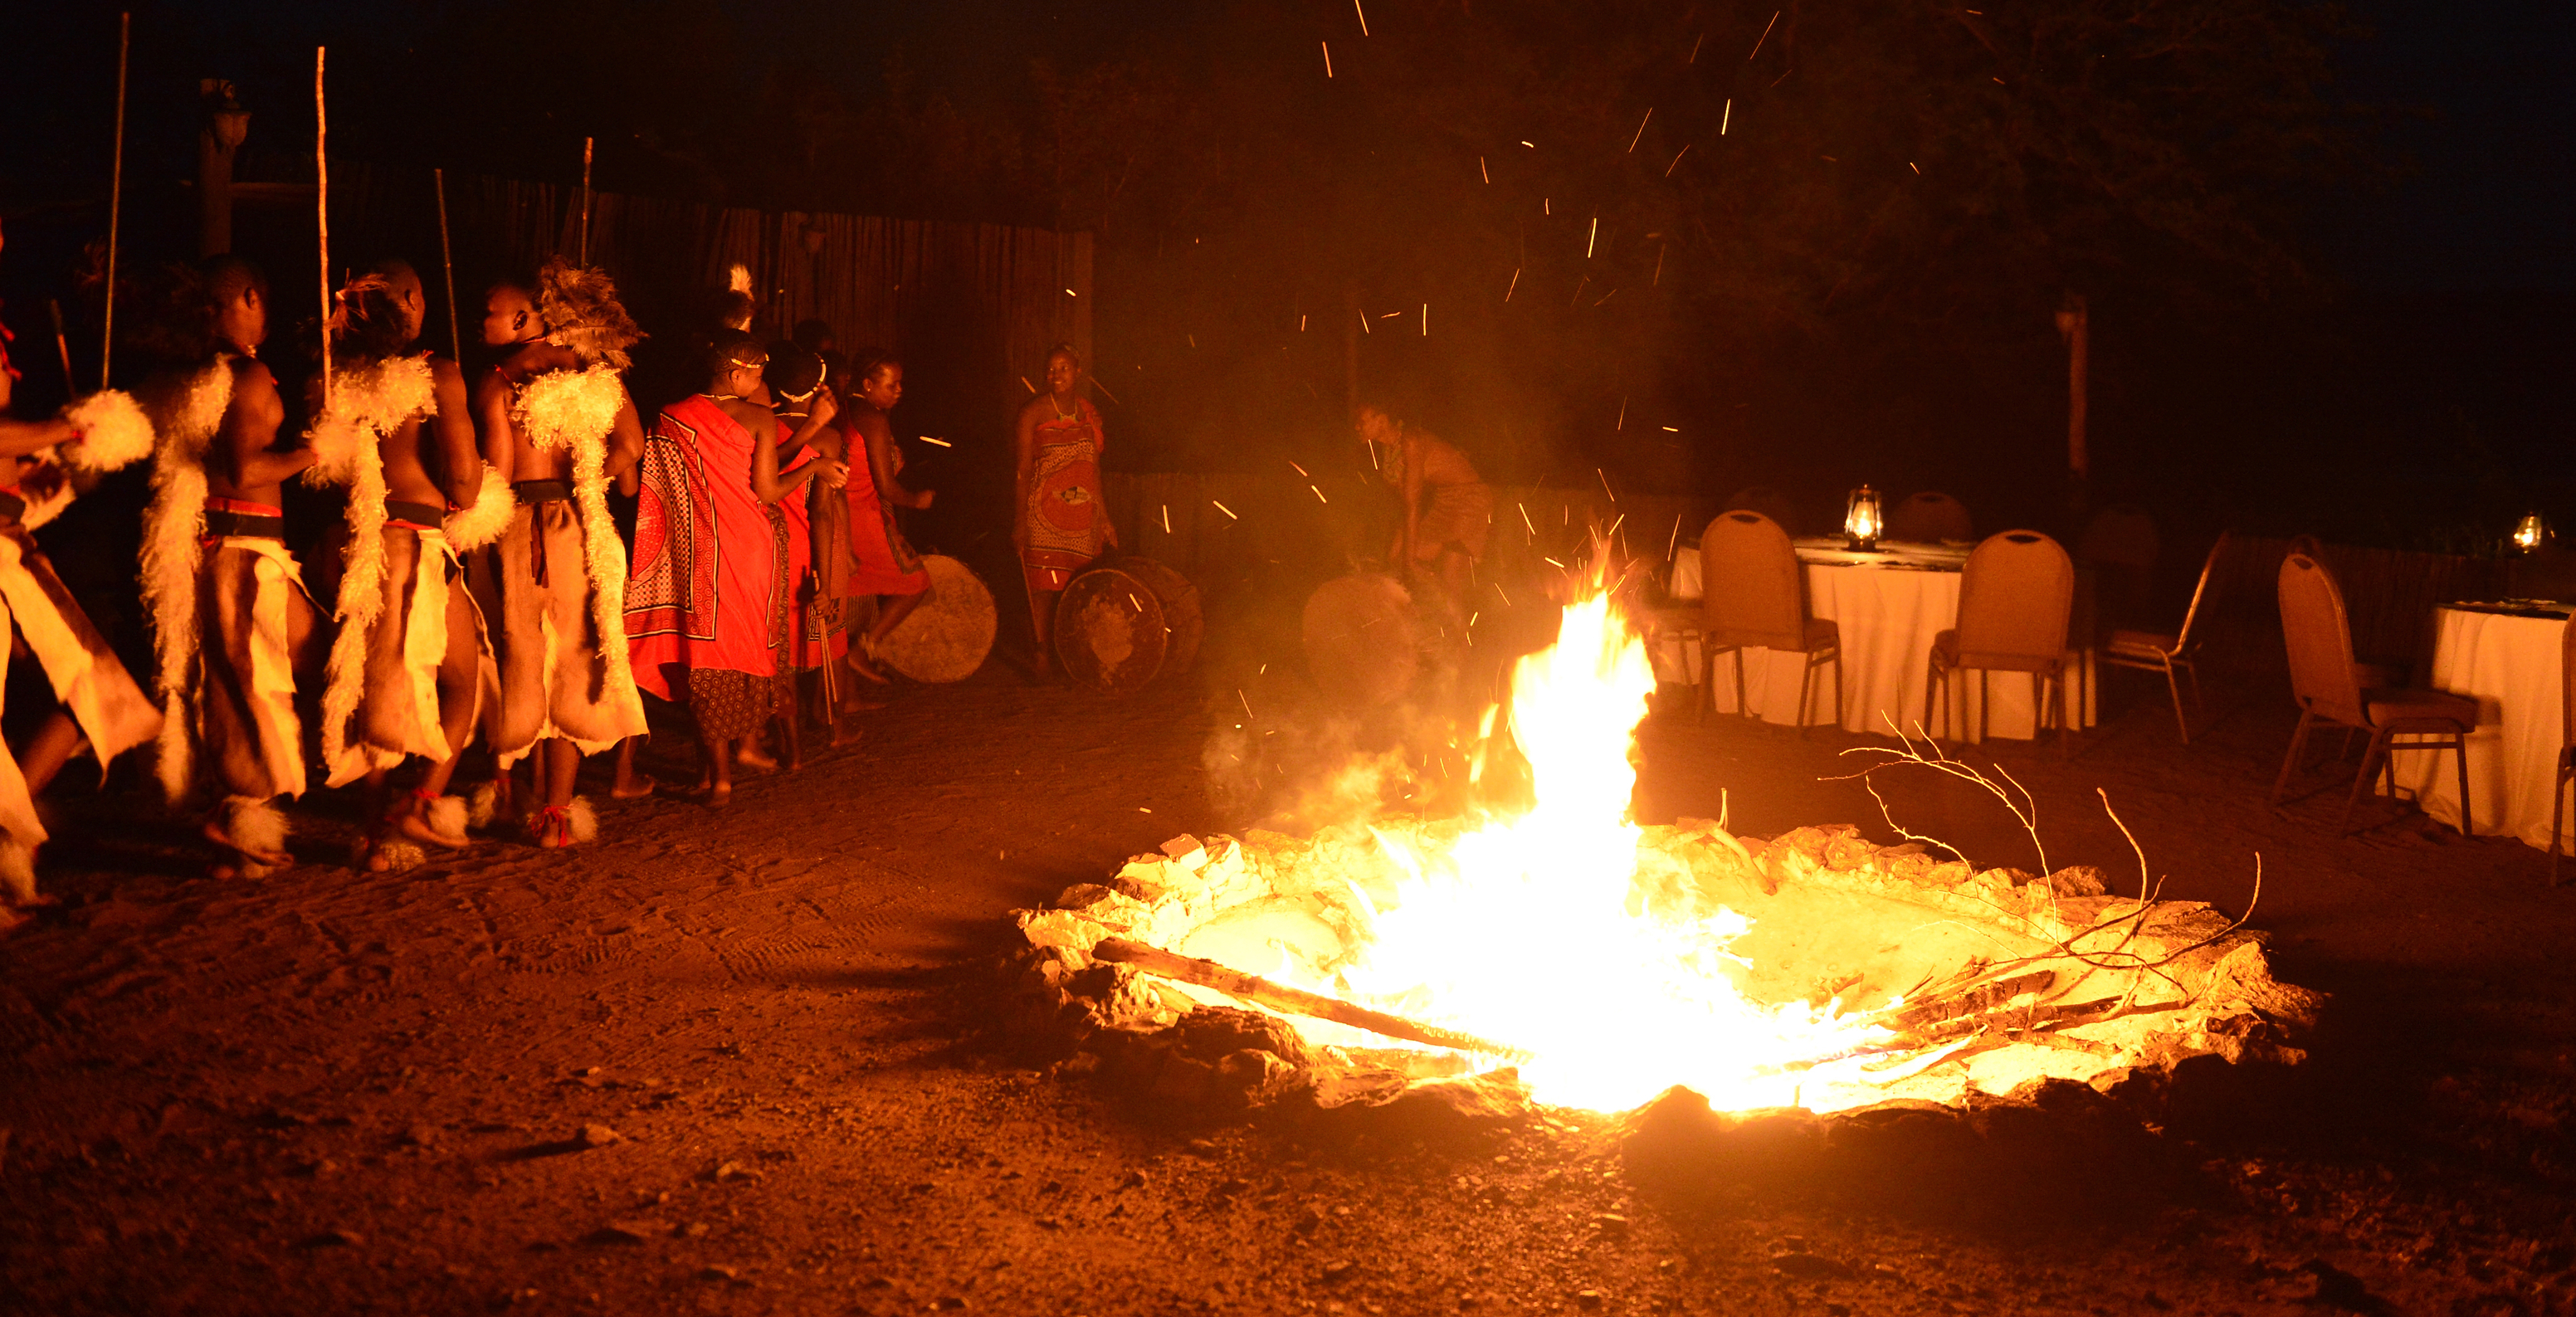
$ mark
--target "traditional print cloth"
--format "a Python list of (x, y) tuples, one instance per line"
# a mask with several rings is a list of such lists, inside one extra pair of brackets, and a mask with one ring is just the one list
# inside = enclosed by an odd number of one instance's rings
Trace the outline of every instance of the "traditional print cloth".
[(773, 642), (773, 617), (784, 618), (787, 586), (771, 513), (751, 491), (752, 434), (702, 394), (663, 409), (644, 447), (631, 584), (625, 617), (632, 666), (639, 685), (664, 699), (677, 699), (667, 667), (735, 670), (766, 678), (778, 671), (779, 646)]
[(1098, 413), (1088, 399), (1077, 399), (1077, 415), (1044, 419), (1035, 426), (1035, 450), (1026, 513), (1026, 545), (1020, 555), (1030, 589), (1060, 592), (1076, 573), (1100, 556), (1105, 545), (1105, 517), (1098, 460), (1104, 436)]

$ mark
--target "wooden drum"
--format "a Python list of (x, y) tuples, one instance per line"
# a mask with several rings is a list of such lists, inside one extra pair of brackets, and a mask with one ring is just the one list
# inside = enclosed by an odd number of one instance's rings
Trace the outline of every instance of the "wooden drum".
[(1185, 671), (1194, 661), (1205, 631), (1198, 589), (1176, 571), (1145, 558), (1126, 556), (1100, 560), (1074, 577), (1059, 597), (1054, 616), (1052, 646), (1062, 668), (1075, 683), (1111, 695), (1138, 691), (1164, 674)]
[(1422, 666), (1424, 629), (1417, 605), (1410, 592), (1391, 575), (1364, 573), (1328, 580), (1312, 594), (1303, 612), (1302, 636), (1311, 678), (1325, 695), (1346, 704), (1370, 708), (1394, 701), (1412, 688)]
[(920, 559), (931, 580), (927, 598), (885, 637), (875, 656), (906, 677), (925, 683), (951, 683), (963, 680), (979, 669), (991, 651), (996, 632), (996, 612), (992, 593), (962, 561), (941, 554), (923, 554)]

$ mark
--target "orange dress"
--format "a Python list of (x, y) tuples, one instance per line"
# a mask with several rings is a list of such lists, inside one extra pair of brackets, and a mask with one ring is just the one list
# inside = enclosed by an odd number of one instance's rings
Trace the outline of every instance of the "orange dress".
[(1061, 591), (1074, 575), (1102, 554), (1106, 540), (1106, 515), (1098, 460), (1103, 438), (1099, 415), (1088, 399), (1078, 399), (1077, 415), (1043, 419), (1035, 426), (1035, 450), (1025, 520), (1027, 535), (1021, 557), (1029, 588), (1035, 591)]

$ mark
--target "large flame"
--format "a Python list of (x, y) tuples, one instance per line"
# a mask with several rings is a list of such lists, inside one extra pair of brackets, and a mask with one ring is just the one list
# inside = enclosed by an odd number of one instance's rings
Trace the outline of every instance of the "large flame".
[(1649, 909), (1636, 892), (1639, 830), (1628, 816), (1635, 775), (1629, 752), (1655, 678), (1644, 649), (1597, 581), (1590, 595), (1564, 608), (1556, 644), (1518, 663), (1509, 710), (1509, 732), (1531, 765), (1536, 801), (1526, 814), (1470, 832), (1445, 853), (1422, 855), (1382, 837), (1410, 877), (1370, 914), (1371, 929), (1341, 976), (1348, 992), (1404, 1013), (1526, 1050), (1521, 1076), (1543, 1102), (1600, 1110), (1632, 1108), (1677, 1082), (1697, 1090), (1722, 1109), (1820, 1104), (1819, 1093), (1839, 1067), (1812, 1064), (1867, 1044), (1878, 1031), (1799, 1002), (1765, 1007), (1744, 999), (1728, 976), (1729, 946), (1752, 922), (1722, 906), (1683, 914)]

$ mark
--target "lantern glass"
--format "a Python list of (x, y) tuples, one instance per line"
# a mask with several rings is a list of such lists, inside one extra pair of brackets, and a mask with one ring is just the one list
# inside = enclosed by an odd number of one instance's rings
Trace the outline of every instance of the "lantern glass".
[(2511, 537), (2515, 550), (2520, 553), (2530, 553), (2541, 547), (2550, 537), (2544, 520), (2538, 512), (2527, 513), (2520, 519)]
[(1874, 549), (1883, 529), (1882, 509), (1880, 495), (1870, 487), (1865, 485), (1851, 491), (1848, 497), (1844, 529), (1849, 546), (1856, 550)]

